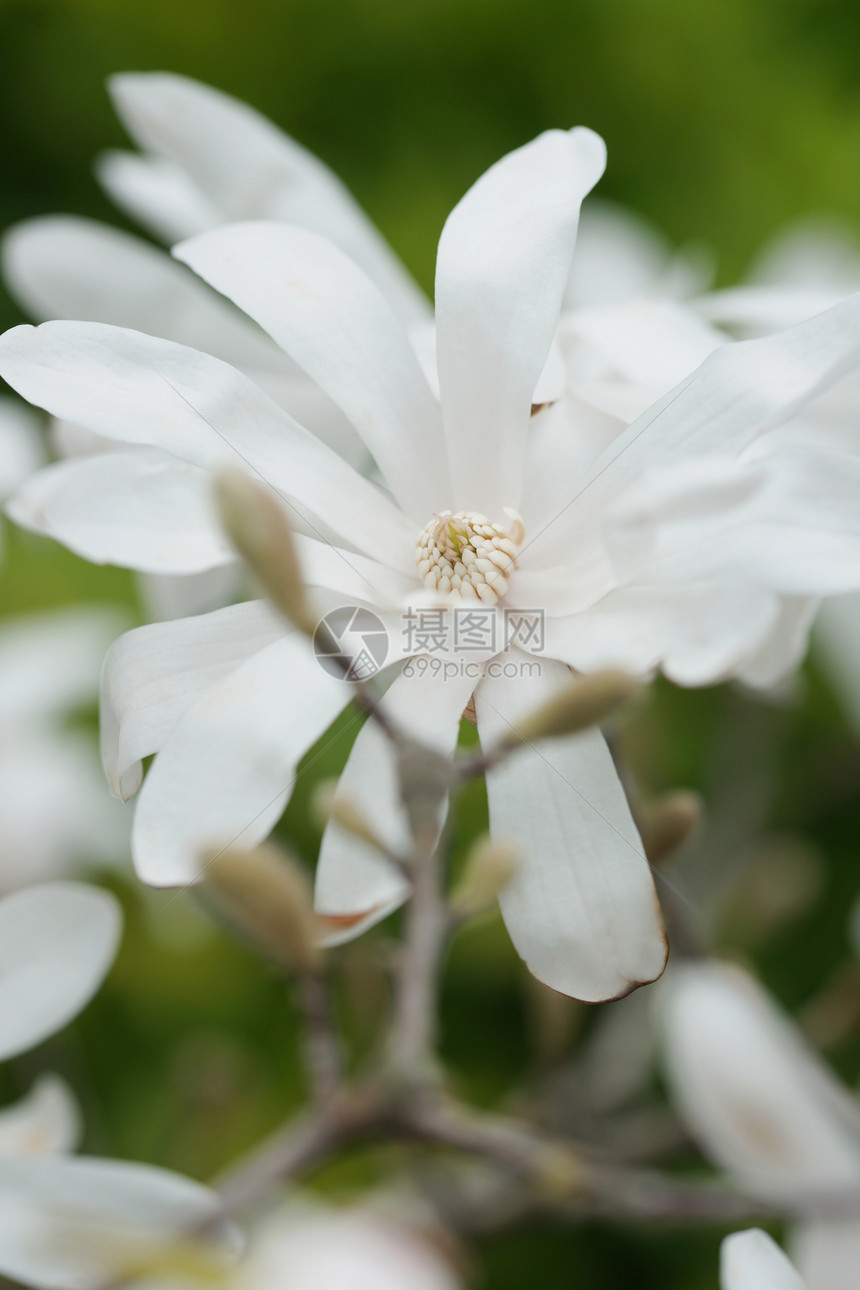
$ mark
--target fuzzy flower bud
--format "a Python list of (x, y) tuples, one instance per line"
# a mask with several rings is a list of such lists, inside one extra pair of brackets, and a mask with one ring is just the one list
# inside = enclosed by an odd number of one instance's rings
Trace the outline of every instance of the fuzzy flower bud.
[(640, 823), (640, 832), (647, 857), (651, 865), (658, 865), (673, 854), (688, 838), (700, 822), (702, 814), (702, 804), (698, 794), (686, 791), (676, 791), (665, 794), (644, 811)]
[(203, 888), (205, 895), (226, 922), (278, 964), (292, 971), (310, 971), (319, 963), (319, 922), (314, 912), (310, 884), (302, 867), (273, 845), (264, 845), (254, 850), (227, 849), (210, 861), (206, 867)]
[(639, 692), (640, 687), (634, 679), (619, 670), (608, 669), (589, 675), (572, 678), (569, 684), (551, 699), (521, 720), (517, 730), (510, 733), (503, 742), (503, 749), (513, 749), (521, 744), (578, 733), (602, 722)]
[(465, 919), (479, 915), (490, 907), (514, 876), (520, 860), (519, 850), (514, 844), (502, 838), (494, 838), (486, 833), (475, 842), (468, 852), (461, 876), (451, 895), (451, 910), (457, 917)]
[(239, 470), (228, 468), (218, 473), (215, 483), (216, 503), (222, 524), (231, 542), (276, 608), (300, 631), (309, 636), (313, 635), (316, 623), (307, 605), (304, 585), (292, 530), (283, 508), (269, 487), (257, 482)]

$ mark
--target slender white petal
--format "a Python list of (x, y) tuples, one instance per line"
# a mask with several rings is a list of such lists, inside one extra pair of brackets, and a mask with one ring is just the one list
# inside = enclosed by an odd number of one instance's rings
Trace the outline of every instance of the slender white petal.
[[(503, 915), (515, 946), (534, 975), (559, 992), (592, 1002), (618, 997), (662, 974), (668, 950), (658, 902), (642, 847), (606, 744), (599, 732), (590, 731), (578, 736), (546, 742), (518, 753), (486, 775), (491, 829), (517, 843), (523, 852), (522, 865), (500, 899)], [(519, 720), (570, 679), (566, 668), (548, 660), (529, 664), (525, 656), (513, 652), (508, 659), (521, 665), (519, 677), (487, 675), (476, 690), (476, 708), (482, 745), (486, 750), (517, 726)], [(528, 675), (529, 666), (539, 668), (540, 675)]]
[[(860, 1265), (860, 1223), (853, 1221), (826, 1221), (806, 1220), (796, 1225), (790, 1233), (789, 1246), (793, 1259), (804, 1279), (802, 1284), (813, 1290), (856, 1290), (858, 1269)], [(787, 1290), (795, 1290), (790, 1285)]]
[[(805, 1290), (806, 1284), (784, 1253), (768, 1234), (759, 1229), (751, 1229), (746, 1231), (735, 1233), (724, 1239), (721, 1246), (720, 1261), (721, 1290)], [(819, 1288), (823, 1283), (811, 1283)]]
[(175, 164), (218, 214), (211, 226), (252, 218), (274, 219), (315, 230), (342, 248), (377, 284), (407, 326), (425, 321), (429, 309), (424, 296), (339, 179), (319, 160), (250, 107), (208, 86), (171, 73), (115, 75), (108, 83), (116, 110), (133, 137), (146, 150)]
[(374, 487), (283, 411), (236, 369), (206, 354), (136, 332), (94, 323), (59, 322), (11, 329), (0, 338), (0, 373), (24, 395), (56, 415), (118, 440), (160, 448), (193, 465), (213, 469), (224, 465), (241, 466), (260, 476), (307, 516), (307, 511), (367, 553), (410, 570), (414, 569), (414, 531), (399, 511)]
[(264, 839), (282, 812), (292, 790), (299, 761), (351, 698), (350, 685), (325, 673), (304, 639), (286, 637), (269, 645), (232, 671), (225, 681), (207, 690), (181, 717), (169, 733), (151, 769), (139, 799), (132, 834), (132, 852), (140, 878), (154, 886), (182, 885), (200, 880), (208, 854), (230, 846), (252, 847)]
[(157, 751), (184, 712), (202, 695), (221, 684), (242, 662), (287, 634), (285, 623), (265, 601), (257, 601), (223, 608), (208, 614), (138, 628), (121, 636), (107, 653), (102, 674), (100, 727), (102, 755), (111, 791), (125, 800), (137, 790), (142, 776), (141, 759)]
[(10, 1156), (15, 1158), (64, 1154), (76, 1149), (82, 1134), (82, 1116), (77, 1102), (67, 1083), (57, 1075), (48, 1073), (40, 1076), (25, 1097), (0, 1111), (0, 1157)]
[(113, 959), (119, 938), (121, 921), (118, 904), (108, 893), (82, 884), (52, 883), (32, 887), (6, 897), (0, 904), (0, 1059), (11, 1057), (34, 1046), (66, 1025), (85, 1005), (99, 987)]
[(592, 196), (584, 203), (574, 262), (565, 300), (568, 310), (625, 303), (638, 298), (686, 299), (709, 286), (711, 270), (706, 257), (694, 250), (676, 252), (661, 231), (639, 213)]
[(666, 1067), (675, 1103), (687, 1126), (706, 1154), (754, 1194), (773, 1199), (820, 1188), (827, 1192), (860, 1186), (860, 1108), (750, 975), (735, 966), (712, 962), (677, 965), (662, 988), (662, 1016)]
[(586, 565), (598, 540), (606, 507), (623, 489), (636, 481), (644, 471), (697, 458), (737, 455), (766, 430), (788, 420), (813, 397), (860, 362), (860, 294), (791, 329), (766, 338), (724, 345), (711, 354), (696, 372), (637, 419), (595, 462), (591, 471), (556, 518), (531, 540), (531, 548), (545, 564), (568, 561), (573, 550)]
[[(178, 1174), (148, 1165), (88, 1157), (58, 1157), (41, 1159), (0, 1159), (0, 1270), (6, 1276), (38, 1290), (82, 1290), (119, 1279), (123, 1271), (184, 1230), (217, 1216), (219, 1203), (215, 1192)], [(234, 1232), (221, 1230), (214, 1239), (226, 1255), (236, 1250), (237, 1238)]]
[[(367, 916), (383, 917), (406, 899), (410, 887), (401, 872), (380, 856), (376, 849), (359, 840), (332, 821), (324, 832), (316, 876), (315, 905), (322, 915), (348, 916), (353, 935), (365, 929)], [(386, 711), (399, 728), (447, 757), (452, 755), (456, 746), (461, 716), (475, 686), (474, 678), (459, 676), (445, 678), (432, 667), (434, 659), (418, 659), (407, 665), (411, 670), (395, 679), (382, 701)], [(396, 754), (390, 741), (373, 720), (368, 720), (358, 735), (338, 784), (337, 794), (357, 804), (379, 837), (395, 855), (409, 855), (409, 831), (400, 799), (396, 768)], [(439, 823), (441, 828), (447, 807), (446, 800)]]
[(164, 158), (111, 149), (103, 152), (96, 158), (94, 169), (98, 180), (114, 204), (168, 245), (218, 225), (224, 216), (179, 166)]
[(26, 406), (10, 398), (0, 396), (0, 500), (6, 497), (18, 484), (25, 477), (42, 463), (44, 452), (37, 419)]
[(860, 458), (798, 445), (747, 461), (689, 462), (650, 473), (615, 501), (607, 516), (607, 537), (618, 573), (625, 579), (638, 575), (671, 582), (734, 573), (789, 595), (835, 594), (860, 589)]
[(786, 678), (800, 665), (809, 645), (810, 630), (821, 603), (812, 597), (780, 597), (779, 610), (772, 628), (759, 646), (737, 670), (736, 676), (748, 685), (758, 688), (771, 688)]
[(363, 439), (399, 503), (420, 522), (450, 501), (439, 410), (412, 348), (387, 303), (364, 273), (337, 248), (311, 231), (269, 223), (248, 223), (215, 230), (176, 247), (173, 253), (257, 321), (347, 415)]
[(210, 472), (181, 461), (160, 450), (143, 448), (57, 463), (35, 474), (20, 488), (7, 509), (9, 516), (21, 525), (51, 537), (92, 562), (167, 574), (196, 573), (235, 563), (236, 557), (217, 520)]
[(348, 1209), (326, 1208), (319, 1203), (297, 1202), (269, 1217), (258, 1231), (242, 1271), (238, 1290), (407, 1290), (457, 1290), (458, 1281), (442, 1252), (408, 1222), (364, 1206)]
[(150, 622), (168, 621), (191, 615), (206, 613), (238, 599), (242, 586), (243, 572), (237, 564), (216, 567), (199, 574), (177, 575), (142, 574), (137, 581), (146, 620)]
[(15, 297), (35, 320), (68, 319), (105, 323), (140, 331), (199, 349), (242, 367), (276, 367), (284, 363), (275, 347), (167, 254), (140, 239), (96, 221), (68, 216), (47, 216), (15, 225), (3, 238), (3, 275)]
[(553, 339), (572, 260), (581, 201), (599, 179), (605, 166), (605, 144), (591, 130), (579, 128), (569, 131), (549, 131), (496, 163), (477, 181), (448, 217), (439, 243), (436, 277), (437, 354), (440, 387), (454, 492), (452, 509), (473, 508), (498, 519), (502, 507), (519, 505), (531, 403)]
[(587, 610), (564, 617), (547, 617), (545, 624), (545, 652), (584, 672), (611, 665), (644, 677), (659, 667), (674, 682), (687, 686), (706, 685), (733, 675), (757, 654), (777, 624), (781, 604), (772, 592), (734, 577), (677, 585), (644, 581), (612, 591)]
[(681, 382), (727, 339), (724, 334), (704, 323), (693, 311), (665, 300), (647, 300), (579, 311), (562, 316), (558, 340), (565, 356), (569, 385), (588, 402), (629, 422), (646, 410), (650, 404)]

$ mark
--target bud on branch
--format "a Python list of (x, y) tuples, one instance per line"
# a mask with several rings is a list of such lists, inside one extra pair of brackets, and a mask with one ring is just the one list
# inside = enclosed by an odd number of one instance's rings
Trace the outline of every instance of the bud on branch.
[(451, 912), (459, 920), (475, 917), (489, 909), (514, 876), (520, 859), (519, 850), (514, 844), (504, 839), (485, 834), (474, 843), (467, 854), (462, 874), (451, 895)]
[(316, 626), (316, 621), (308, 606), (292, 529), (281, 504), (268, 486), (259, 483), (238, 470), (228, 468), (218, 473), (215, 483), (216, 503), (222, 524), (231, 542), (276, 608), (302, 633), (312, 637)]
[(623, 705), (639, 694), (642, 686), (621, 670), (609, 669), (573, 679), (547, 702), (522, 719), (515, 730), (505, 737), (500, 747), (507, 751), (528, 743), (575, 734), (601, 723)]
[(320, 954), (318, 946), (319, 922), (314, 912), (310, 884), (306, 875), (299, 865), (274, 846), (267, 844), (253, 850), (226, 850), (212, 859), (205, 869), (204, 894), (228, 924), (259, 947), (269, 958), (290, 971), (310, 972), (319, 965)]

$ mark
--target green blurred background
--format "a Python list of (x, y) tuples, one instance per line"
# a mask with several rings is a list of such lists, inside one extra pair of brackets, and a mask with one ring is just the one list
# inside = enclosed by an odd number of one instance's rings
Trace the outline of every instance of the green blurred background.
[[(610, 166), (600, 192), (647, 214), (675, 240), (713, 246), (721, 282), (732, 283), (768, 236), (793, 217), (827, 211), (860, 227), (860, 7), (852, 0), (447, 0), (0, 0), (0, 226), (53, 210), (87, 214), (123, 224), (94, 183), (90, 161), (99, 150), (125, 143), (103, 88), (112, 71), (170, 69), (205, 80), (254, 104), (327, 161), (341, 175), (424, 286), (431, 287), (436, 238), (449, 208), (489, 162), (547, 127), (587, 123), (607, 137)], [(283, 984), (182, 900), (147, 894), (113, 876), (130, 916), (124, 950), (104, 992), (69, 1031), (3, 1073), (3, 1090), (11, 1097), (47, 1066), (65, 1072), (85, 1102), (89, 1151), (152, 1160), (206, 1178), (294, 1108), (301, 1096), (294, 1017)], [(767, 984), (794, 1010), (808, 1003), (847, 959), (846, 910), (859, 889), (860, 754), (824, 678), (811, 665), (793, 701), (773, 707), (721, 689), (685, 694), (660, 684), (625, 736), (645, 794), (684, 784), (704, 791), (732, 855), (775, 833), (805, 846), (796, 899), (768, 928), (768, 873), (748, 890), (718, 931), (720, 944), (755, 961)], [(444, 1004), (444, 1048), (459, 1088), (479, 1101), (504, 1103), (535, 1065), (534, 1040), (574, 1051), (595, 1017), (574, 1007), (553, 1018), (527, 981), (497, 922), (460, 934), (449, 963)], [(717, 1232), (528, 1229), (485, 1243), (476, 1266), (476, 1283), (497, 1290), (525, 1285), (693, 1290), (716, 1285)], [(131, 577), (86, 565), (48, 542), (13, 534), (0, 576), (3, 613), (80, 600), (120, 600), (136, 611)], [(345, 952), (339, 1004), (358, 1050), (371, 1045), (385, 1006), (384, 956), (389, 927)], [(320, 836), (307, 807), (312, 784), (344, 763), (354, 726), (304, 773), (281, 831), (310, 863)], [(480, 829), (486, 807), (475, 789), (455, 812), (455, 840), (459, 848)], [(327, 1181), (357, 1183), (398, 1159), (386, 1151), (353, 1161)], [(860, 1071), (857, 1028), (834, 1044), (830, 1056), (849, 1081)], [(0, 288), (0, 328), (22, 320)], [(775, 888), (792, 887), (776, 866)]]

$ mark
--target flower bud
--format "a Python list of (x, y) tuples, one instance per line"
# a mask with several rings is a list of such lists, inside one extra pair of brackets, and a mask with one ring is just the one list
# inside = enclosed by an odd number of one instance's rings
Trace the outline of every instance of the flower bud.
[(451, 910), (458, 917), (464, 919), (473, 917), (487, 911), (514, 876), (520, 860), (520, 851), (511, 841), (485, 834), (474, 843), (467, 854), (461, 876), (451, 895)]
[(222, 524), (231, 542), (276, 608), (300, 631), (312, 637), (317, 623), (308, 607), (292, 530), (283, 507), (269, 487), (256, 481), (239, 470), (228, 468), (218, 473), (215, 482), (216, 503)]
[(518, 724), (518, 728), (505, 738), (502, 745), (503, 749), (513, 749), (524, 743), (574, 734), (599, 724), (639, 693), (641, 688), (635, 680), (619, 670), (609, 669), (574, 678), (550, 700), (523, 718)]
[(698, 795), (688, 791), (675, 791), (664, 795), (651, 805), (643, 812), (639, 822), (640, 833), (647, 858), (652, 865), (658, 865), (673, 854), (688, 838), (700, 822), (702, 814), (702, 803)]
[(205, 868), (203, 892), (224, 920), (279, 965), (293, 971), (309, 971), (317, 965), (319, 958), (319, 922), (314, 912), (310, 884), (305, 872), (296, 862), (272, 845), (264, 845), (254, 850), (229, 849), (214, 857)]
[(358, 803), (348, 795), (338, 790), (338, 779), (330, 779), (319, 783), (313, 795), (313, 810), (324, 825), (331, 821), (342, 829), (384, 853), (387, 849)]

